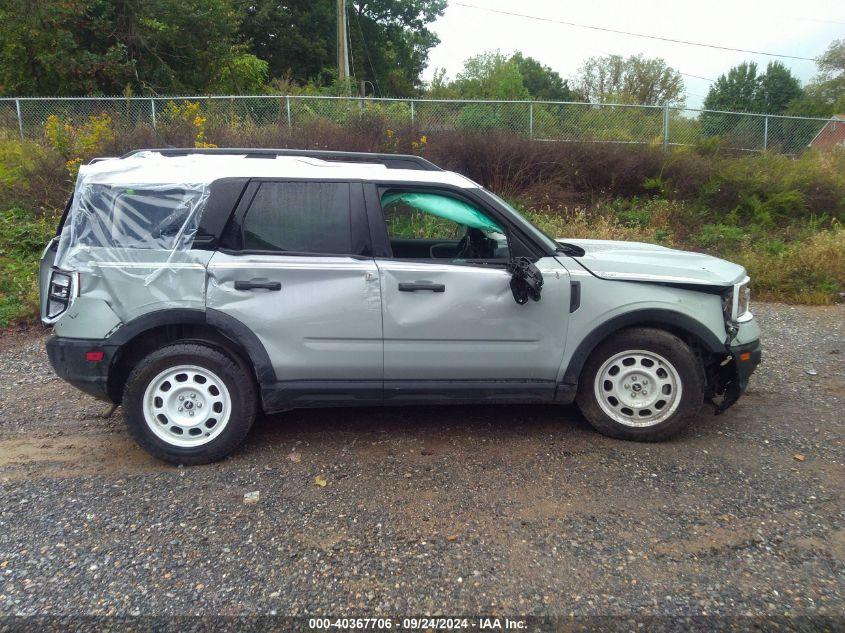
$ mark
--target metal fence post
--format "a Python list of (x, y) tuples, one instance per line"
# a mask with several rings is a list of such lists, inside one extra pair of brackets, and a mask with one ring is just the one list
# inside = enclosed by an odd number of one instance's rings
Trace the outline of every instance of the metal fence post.
[(415, 103), (413, 99), (411, 99), (410, 102), (410, 118), (411, 126), (413, 127), (415, 123)]
[(533, 139), (534, 135), (534, 119), (533, 106), (533, 102), (529, 102), (529, 139)]
[(764, 125), (763, 146), (763, 150), (766, 151), (768, 143), (768, 128), (769, 118), (767, 115), (764, 119)]
[(155, 101), (152, 97), (150, 100), (151, 110), (151, 114), (152, 126), (155, 131), (157, 128), (157, 121), (156, 112)]
[(287, 96), (285, 97), (286, 101), (286, 106), (287, 122), (288, 128), (290, 131), (291, 127), (291, 113), (290, 98), (291, 97)]
[(668, 151), (669, 143), (669, 103), (664, 101), (663, 116), (663, 144), (662, 142), (664, 152)]
[(21, 112), (20, 101), (19, 99), (15, 99), (16, 111), (18, 120), (20, 137), (23, 141), (24, 138), (24, 134), (23, 121)]

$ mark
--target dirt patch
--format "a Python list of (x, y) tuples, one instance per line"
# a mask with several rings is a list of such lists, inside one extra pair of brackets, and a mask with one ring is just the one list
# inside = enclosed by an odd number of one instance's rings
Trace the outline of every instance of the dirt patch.
[(101, 433), (69, 434), (45, 434), (0, 440), (0, 476), (6, 482), (21, 478), (62, 477), (126, 474), (171, 471), (178, 469), (154, 459), (136, 445), (126, 433), (106, 432)]

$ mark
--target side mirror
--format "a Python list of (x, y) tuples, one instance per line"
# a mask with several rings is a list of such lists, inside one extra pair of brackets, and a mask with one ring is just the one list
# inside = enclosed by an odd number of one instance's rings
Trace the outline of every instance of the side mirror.
[(526, 257), (519, 257), (511, 260), (508, 264), (507, 269), (512, 275), (510, 285), (516, 303), (520, 305), (526, 304), (529, 298), (536, 302), (540, 300), (543, 283), (543, 278), (541, 273), (537, 267)]

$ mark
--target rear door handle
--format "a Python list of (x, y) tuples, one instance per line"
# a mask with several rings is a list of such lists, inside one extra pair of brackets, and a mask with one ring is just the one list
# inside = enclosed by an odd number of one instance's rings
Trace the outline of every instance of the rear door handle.
[(422, 290), (426, 290), (438, 293), (445, 292), (445, 285), (424, 281), (418, 281), (414, 282), (405, 282), (399, 283), (398, 289), (402, 292), (413, 292)]
[(245, 290), (262, 289), (270, 291), (281, 291), (281, 283), (277, 281), (271, 281), (251, 280), (247, 281), (239, 280), (234, 283), (235, 290)]

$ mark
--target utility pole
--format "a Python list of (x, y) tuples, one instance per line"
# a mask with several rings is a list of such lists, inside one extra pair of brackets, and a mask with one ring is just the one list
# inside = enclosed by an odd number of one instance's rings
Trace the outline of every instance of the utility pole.
[(337, 0), (337, 46), (338, 76), (340, 81), (346, 84), (346, 92), (349, 93), (349, 62), (348, 49), (347, 26), (346, 12), (345, 8), (346, 0)]

